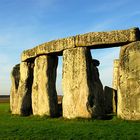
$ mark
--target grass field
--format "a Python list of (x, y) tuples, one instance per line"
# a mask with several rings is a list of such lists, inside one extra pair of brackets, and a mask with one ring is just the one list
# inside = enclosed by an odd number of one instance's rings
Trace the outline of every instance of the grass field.
[(0, 139), (19, 139), (24, 140), (31, 139), (36, 140), (34, 139), (41, 140), (41, 139), (48, 140), (52, 139), (61, 140), (65, 139), (68, 140), (94, 140), (98, 139), (107, 140), (139, 140), (140, 138), (140, 121), (125, 121), (118, 119), (115, 116), (113, 119), (109, 120), (88, 120), (80, 119), (70, 120), (66, 120), (62, 118), (52, 119), (46, 117), (42, 117), (32, 116), (26, 117), (14, 116), (9, 113), (9, 104), (7, 103), (1, 103), (0, 106)]

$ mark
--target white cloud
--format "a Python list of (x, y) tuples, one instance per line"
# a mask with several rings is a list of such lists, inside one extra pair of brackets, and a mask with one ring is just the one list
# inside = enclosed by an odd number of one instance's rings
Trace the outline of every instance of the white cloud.
[[(99, 4), (99, 8), (98, 6), (95, 8), (90, 8), (92, 14), (96, 17), (98, 15), (100, 16), (92, 22), (91, 23), (91, 27), (90, 25), (87, 29), (87, 31), (104, 31), (121, 29), (125, 29), (130, 28), (134, 26), (140, 26), (139, 20), (138, 19), (140, 15), (140, 11), (138, 7), (137, 8), (131, 0), (122, 0), (120, 1), (116, 1), (105, 3), (102, 5)], [(125, 8), (123, 7), (126, 6)], [(130, 6), (131, 5), (133, 6)], [(121, 11), (118, 11), (119, 10)]]
[(114, 24), (112, 23), (114, 23), (116, 19), (107, 19), (103, 21), (102, 22), (88, 28), (90, 29), (87, 30), (92, 31), (102, 31), (109, 30), (107, 29), (111, 27), (109, 26)]
[[(132, 17), (138, 15), (140, 15), (140, 10), (136, 10), (138, 11), (130, 12), (132, 13), (128, 14), (128, 17)], [(126, 16), (127, 16), (127, 15), (126, 14)]]
[(96, 13), (107, 12), (117, 10), (119, 10), (117, 9), (123, 6), (131, 0), (118, 0), (116, 1), (111, 1), (105, 2), (101, 4), (102, 3), (98, 3), (98, 5), (93, 5), (93, 8), (91, 8), (87, 11), (90, 13), (94, 13), (92, 14)]

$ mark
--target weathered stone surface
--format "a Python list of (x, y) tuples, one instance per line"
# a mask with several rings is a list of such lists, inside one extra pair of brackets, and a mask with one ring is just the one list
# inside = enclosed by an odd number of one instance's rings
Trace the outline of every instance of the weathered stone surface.
[(113, 81), (112, 86), (113, 84), (113, 89), (117, 90), (118, 86), (118, 79), (119, 65), (119, 59), (115, 59), (114, 61), (113, 70)]
[[(139, 29), (137, 28), (131, 28), (133, 29), (123, 30), (119, 30), (107, 32), (93, 32), (81, 35), (77, 35), (75, 41), (76, 39), (76, 41), (75, 45), (78, 46), (84, 46), (82, 47), (89, 46), (93, 46), (93, 47), (97, 45), (106, 45), (104, 46), (105, 48), (109, 47), (108, 45), (114, 46), (123, 45), (121, 44), (132, 42), (140, 39), (139, 33)], [(97, 46), (97, 48), (99, 48), (102, 46)]]
[(85, 47), (100, 48), (104, 47), (105, 48), (116, 46), (118, 47), (118, 46), (126, 44), (130, 42), (133, 42), (137, 40), (140, 40), (140, 36), (139, 29), (137, 28), (131, 28), (133, 29), (123, 30), (119, 30), (107, 32), (93, 32), (85, 34), (79, 35), (74, 36), (62, 39), (60, 39), (45, 43), (38, 46), (32, 49), (31, 49), (24, 51), (23, 51), (21, 59), (22, 61), (26, 61), (28, 59), (36, 57), (39, 55), (43, 54), (56, 53), (62, 53), (63, 50), (76, 47)]
[(58, 53), (62, 53), (63, 50), (70, 48), (74, 48), (74, 37), (67, 37), (69, 38), (65, 38), (51, 41), (40, 45), (28, 50), (23, 51), (21, 58), (23, 62), (24, 61), (27, 60), (27, 59), (37, 57), (39, 55), (43, 54)]
[(113, 70), (113, 81), (112, 85), (113, 89), (113, 112), (116, 113), (117, 113), (117, 100), (118, 96), (117, 98), (118, 94), (117, 96), (118, 85), (119, 71), (119, 59), (115, 59), (114, 61)]
[(68, 118), (75, 118), (77, 117), (88, 118), (100, 116), (102, 113), (101, 103), (100, 100), (102, 96), (100, 92), (103, 91), (101, 88), (100, 84), (98, 84), (97, 80), (94, 79), (98, 79), (98, 74), (97, 70), (93, 64), (92, 61), (91, 55), (89, 50), (83, 47), (84, 48), (77, 48), (65, 50), (63, 53), (63, 73), (62, 77), (63, 95), (64, 93), (63, 100), (63, 117)]
[(56, 82), (56, 71), (58, 60), (57, 56), (51, 56), (44, 55), (37, 57), (35, 60), (34, 74), (34, 78), (32, 90), (32, 102), (33, 114), (36, 115), (45, 115), (53, 117), (57, 115), (58, 113), (58, 109), (57, 96), (55, 84)]
[(118, 91), (114, 89), (113, 90), (113, 113), (117, 114), (117, 110), (118, 102)]
[(14, 114), (18, 114), (17, 110), (18, 104), (18, 100), (19, 94), (17, 93), (19, 84), (20, 76), (20, 64), (19, 64), (15, 66), (14, 66), (11, 73), (11, 77), (12, 85), (11, 83), (12, 87), (11, 85), (10, 98), (10, 109), (13, 115)]
[(30, 115), (32, 113), (31, 100), (32, 87), (33, 77), (33, 65), (34, 67), (33, 63), (25, 62), (21, 62), (20, 67), (20, 78), (17, 94), (19, 95), (18, 100), (17, 114), (24, 115)]
[(116, 113), (117, 105), (117, 101), (116, 96), (117, 98), (116, 94), (116, 90), (107, 86), (105, 86), (104, 89), (104, 93), (105, 107), (104, 105), (105, 109), (105, 113), (107, 114), (114, 113), (112, 112)]
[(120, 56), (119, 76), (118, 87), (118, 110), (117, 112), (118, 116), (124, 119), (131, 120), (140, 120), (140, 42), (138, 41), (122, 47), (121, 49)]

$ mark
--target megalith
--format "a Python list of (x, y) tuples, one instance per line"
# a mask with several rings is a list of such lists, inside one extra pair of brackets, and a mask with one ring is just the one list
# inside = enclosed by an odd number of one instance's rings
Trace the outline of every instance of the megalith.
[(17, 110), (18, 106), (18, 101), (19, 95), (17, 91), (18, 91), (19, 82), (20, 78), (20, 64), (17, 64), (17, 65), (13, 67), (11, 74), (11, 80), (12, 84), (11, 82), (12, 87), (11, 85), (10, 100), (10, 109), (12, 114), (18, 114)]
[(92, 106), (93, 116), (94, 118), (103, 116), (105, 112), (104, 109), (104, 101), (103, 86), (100, 79), (100, 75), (99, 72), (98, 67), (100, 64), (101, 63), (97, 60), (96, 59), (92, 59), (90, 66), (90, 70), (91, 74), (90, 77), (91, 75), (91, 80), (90, 80), (91, 82), (88, 81), (93, 93), (91, 95), (90, 93), (89, 100), (89, 107), (90, 111)]
[(140, 120), (140, 41), (138, 41), (130, 44), (126, 45), (121, 48), (120, 55), (119, 73), (118, 88), (118, 105), (117, 112), (118, 116), (124, 119), (129, 120)]
[(20, 67), (20, 77), (18, 89), (17, 93), (19, 97), (18, 98), (18, 102), (17, 113), (15, 114), (26, 115), (24, 116), (32, 114), (31, 98), (32, 89), (33, 75), (33, 70), (34, 64), (30, 62), (21, 62)]
[(117, 101), (116, 96), (117, 98), (116, 94), (116, 90), (110, 87), (106, 86), (104, 88), (104, 100), (105, 114), (116, 113), (117, 108), (116, 103), (117, 105)]
[(80, 48), (81, 47), (76, 47), (78, 48), (64, 50), (63, 53), (63, 68), (62, 79), (63, 95), (64, 93), (63, 100), (63, 117), (71, 119), (71, 118), (75, 118), (79, 117), (84, 118), (89, 118), (101, 115), (102, 111), (101, 106), (99, 101), (100, 99), (100, 86), (94, 80), (96, 76), (94, 74), (98, 72), (92, 62), (91, 53), (90, 55), (90, 50), (84, 47)]
[(113, 89), (117, 90), (118, 86), (118, 81), (119, 67), (119, 59), (115, 59), (113, 65), (113, 84), (112, 82)]
[(119, 59), (115, 59), (113, 63), (113, 81), (112, 85), (113, 89), (112, 88), (113, 94), (113, 112), (116, 113), (117, 113), (117, 102), (118, 94), (117, 96), (118, 85), (119, 71)]
[(34, 73), (34, 77), (32, 89), (32, 101), (33, 115), (45, 115), (49, 116), (54, 117), (58, 115), (58, 109), (57, 96), (55, 82), (56, 84), (56, 72), (58, 61), (58, 57), (53, 55), (51, 56), (45, 55), (41, 55), (35, 59)]

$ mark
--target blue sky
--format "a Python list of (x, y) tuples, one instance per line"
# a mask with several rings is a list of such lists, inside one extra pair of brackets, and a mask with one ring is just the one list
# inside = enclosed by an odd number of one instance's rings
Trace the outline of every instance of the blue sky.
[[(109, 0), (59, 0), (0, 0), (0, 38), (0, 94), (9, 94), (10, 90), (11, 82), (10, 77), (10, 73), (14, 65), (20, 62), (20, 55), (23, 50), (28, 49), (40, 44), (51, 40), (69, 36), (93, 31), (107, 31), (121, 29), (125, 29), (130, 28), (136, 26), (140, 27), (140, 0), (115, 0), (117, 1)], [(113, 49), (99, 50), (92, 50), (93, 58), (97, 58), (101, 61), (100, 70), (101, 79), (104, 85), (111, 86), (112, 82), (112, 69), (113, 59), (118, 57), (119, 52), (119, 48), (111, 48)], [(58, 73), (58, 80), (57, 85), (59, 93), (61, 93), (60, 82), (61, 81), (60, 77), (62, 62), (60, 62)]]

